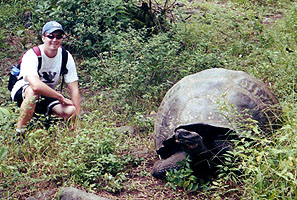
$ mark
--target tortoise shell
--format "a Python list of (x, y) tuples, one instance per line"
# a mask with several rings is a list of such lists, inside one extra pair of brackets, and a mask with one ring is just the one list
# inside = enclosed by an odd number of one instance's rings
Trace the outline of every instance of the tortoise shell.
[[(272, 128), (271, 123), (275, 121), (275, 114), (278, 113), (278, 101), (273, 94), (263, 82), (242, 71), (237, 71), (220, 68), (213, 68), (194, 74), (185, 77), (176, 83), (166, 94), (160, 105), (154, 127), (154, 141), (157, 152), (163, 159), (171, 155), (167, 148), (166, 143), (173, 138), (175, 129), (197, 126), (200, 132), (203, 132), (202, 137), (211, 134), (216, 134), (217, 130), (210, 130), (214, 128), (225, 130), (224, 132), (236, 129), (236, 123), (234, 123), (238, 118), (238, 114), (244, 111), (248, 111), (250, 117), (256, 121), (260, 128), (267, 129)], [(225, 107), (233, 108), (231, 112), (223, 109)]]

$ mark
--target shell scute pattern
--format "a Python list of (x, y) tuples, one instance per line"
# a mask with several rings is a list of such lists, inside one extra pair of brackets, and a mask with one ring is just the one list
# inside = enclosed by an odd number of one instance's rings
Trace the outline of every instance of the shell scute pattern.
[(266, 87), (264, 83), (242, 71), (236, 71), (219, 68), (215, 68), (202, 71), (185, 77), (176, 83), (166, 94), (159, 108), (155, 125), (154, 137), (155, 139), (155, 145), (157, 152), (160, 148), (164, 148), (163, 142), (172, 138), (174, 131), (180, 127), (184, 127), (188, 125), (199, 124), (211, 125), (212, 126), (232, 129), (232, 125), (220, 109), (220, 104), (234, 105), (235, 109), (239, 111), (249, 110), (253, 119), (257, 120), (261, 124), (265, 124), (269, 123), (270, 119), (266, 118), (268, 112), (269, 117), (273, 115), (273, 111), (264, 112), (266, 108), (268, 111), (271, 106), (278, 104), (277, 100), (271, 91)]

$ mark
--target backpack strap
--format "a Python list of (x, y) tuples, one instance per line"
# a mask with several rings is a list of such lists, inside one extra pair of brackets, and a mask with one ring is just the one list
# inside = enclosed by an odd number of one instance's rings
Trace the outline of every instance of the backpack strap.
[[(64, 75), (68, 73), (67, 67), (66, 67), (68, 59), (68, 53), (65, 48), (62, 47), (62, 58), (61, 71), (60, 75), (62, 76), (61, 91), (62, 92), (63, 85), (64, 81)], [(40, 77), (39, 71), (41, 68), (42, 63), (42, 59), (41, 52), (39, 46), (35, 46), (32, 48), (35, 54), (37, 55), (38, 59), (38, 73)], [(21, 59), (18, 66), (21, 64), (22, 60), (22, 57)]]
[(37, 46), (35, 46), (32, 48), (34, 52), (37, 56), (38, 58), (38, 70), (37, 71), (40, 77), (39, 71), (41, 67), (42, 62), (42, 58), (40, 48)]
[(64, 81), (64, 75), (68, 73), (68, 71), (66, 67), (68, 59), (68, 53), (65, 48), (62, 47), (62, 61), (61, 70), (61, 74), (60, 74), (62, 77), (61, 87), (60, 91), (62, 92)]
[[(37, 71), (40, 76), (39, 72), (40, 68), (41, 68), (42, 60), (41, 52), (39, 47), (37, 46), (35, 46), (32, 48), (35, 54), (37, 55), (38, 59), (38, 69)], [(19, 61), (18, 65), (17, 63), (17, 68), (20, 69), (20, 66), (22, 62), (23, 57), (25, 53), (23, 53), (20, 60)], [(21, 77), (17, 80), (20, 80), (24, 77)]]
[[(32, 48), (34, 52), (37, 56), (38, 58), (38, 63), (39, 61), (38, 66), (38, 71), (41, 67), (41, 64), (42, 60), (40, 48), (37, 46), (36, 46), (32, 47)], [(18, 68), (22, 62), (23, 57), (25, 53), (23, 53), (20, 60), (19, 59)]]

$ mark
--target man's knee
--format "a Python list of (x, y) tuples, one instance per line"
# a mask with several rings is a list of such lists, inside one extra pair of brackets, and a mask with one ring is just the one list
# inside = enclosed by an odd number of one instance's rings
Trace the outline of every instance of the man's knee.
[(66, 106), (68, 107), (64, 109), (64, 115), (65, 115), (67, 119), (73, 116), (75, 116), (76, 112), (76, 110), (75, 106)]
[(59, 117), (61, 117), (65, 119), (69, 119), (70, 117), (75, 116), (76, 112), (76, 110), (75, 106), (64, 106), (60, 104), (59, 104), (54, 107), (53, 108), (53, 114), (54, 114)]
[(24, 94), (25, 99), (28, 98), (33, 100), (37, 100), (39, 97), (39, 95), (35, 92), (34, 92), (30, 86), (26, 88)]
[(39, 95), (34, 92), (31, 88), (32, 87), (28, 87), (24, 92), (24, 99), (20, 105), (20, 106), (24, 111), (29, 110), (34, 111), (35, 109), (36, 103), (39, 97)]

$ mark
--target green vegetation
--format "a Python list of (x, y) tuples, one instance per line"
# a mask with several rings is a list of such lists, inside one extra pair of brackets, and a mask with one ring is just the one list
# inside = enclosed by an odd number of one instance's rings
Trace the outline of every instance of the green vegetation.
[[(175, 1), (156, 1), (149, 13), (140, 8), (142, 0), (47, 0), (7, 1), (0, 0), (0, 60), (2, 80), (0, 82), (1, 95), (0, 100), (0, 198), (9, 199), (23, 199), (45, 188), (55, 188), (74, 185), (98, 193), (106, 191), (113, 195), (135, 194), (139, 187), (146, 188), (148, 196), (165, 192), (161, 199), (168, 199), (174, 196), (178, 199), (200, 199), (206, 196), (210, 199), (296, 199), (297, 141), (295, 134), (297, 130), (297, 66), (297, 3), (288, 0), (276, 1), (269, 0), (195, 1), (179, 1), (186, 4), (182, 7), (170, 5)], [(187, 161), (181, 170), (168, 173), (167, 184), (160, 181), (158, 187), (151, 189), (153, 179), (149, 174), (148, 167), (157, 159), (153, 144), (153, 116), (167, 90), (176, 82), (186, 75), (214, 67), (220, 67), (245, 71), (264, 81), (274, 92), (283, 108), (283, 113), (280, 117), (283, 127), (266, 137), (257, 127), (253, 127), (254, 135), (250, 134), (252, 130), (237, 130), (238, 133), (250, 136), (248, 141), (235, 141), (234, 150), (227, 155), (225, 165), (220, 166), (218, 178), (212, 182), (204, 183), (192, 176)], [(85, 113), (74, 131), (68, 129), (69, 122), (58, 121), (48, 124), (49, 118), (41, 118), (37, 121), (33, 119), (27, 130), (25, 143), (17, 146), (13, 141), (18, 108), (9, 101), (9, 94), (6, 88), (8, 79), (9, 65), (17, 62), (23, 51), (40, 42), (40, 34), (42, 26), (48, 19), (60, 21), (65, 27), (67, 34), (64, 44), (74, 56), (77, 62), (83, 99), (83, 109)], [(123, 134), (118, 128), (126, 125), (134, 126), (136, 133)]]

